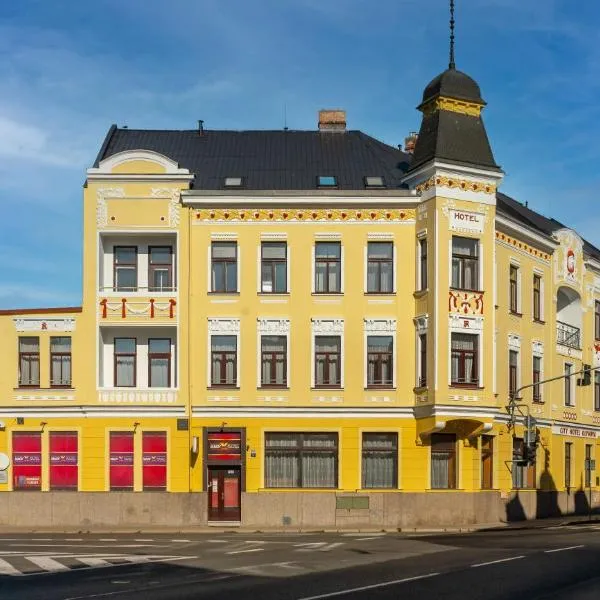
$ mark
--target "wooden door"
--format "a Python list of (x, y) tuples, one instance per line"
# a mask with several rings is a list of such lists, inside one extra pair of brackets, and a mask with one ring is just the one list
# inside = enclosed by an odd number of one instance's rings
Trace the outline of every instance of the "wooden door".
[(208, 468), (208, 521), (241, 521), (241, 475), (239, 467), (228, 468), (224, 467), (212, 468)]

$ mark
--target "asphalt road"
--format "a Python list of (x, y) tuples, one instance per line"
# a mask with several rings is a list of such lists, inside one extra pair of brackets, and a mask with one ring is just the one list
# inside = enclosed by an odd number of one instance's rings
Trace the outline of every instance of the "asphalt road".
[(260, 534), (228, 533), (172, 535), (143, 534), (111, 535), (0, 535), (0, 599), (5, 600), (78, 600), (102, 598), (160, 600), (195, 598), (226, 600), (230, 598), (245, 600), (398, 599), (473, 599), (582, 600), (600, 599), (600, 525), (575, 525), (543, 529), (503, 530), (448, 535), (356, 534)]

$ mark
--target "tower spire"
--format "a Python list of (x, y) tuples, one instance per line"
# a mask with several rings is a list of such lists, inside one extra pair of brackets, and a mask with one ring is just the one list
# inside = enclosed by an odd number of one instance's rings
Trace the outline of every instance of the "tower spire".
[(455, 69), (455, 21), (454, 17), (455, 5), (454, 0), (450, 0), (450, 44), (449, 67), (451, 69)]

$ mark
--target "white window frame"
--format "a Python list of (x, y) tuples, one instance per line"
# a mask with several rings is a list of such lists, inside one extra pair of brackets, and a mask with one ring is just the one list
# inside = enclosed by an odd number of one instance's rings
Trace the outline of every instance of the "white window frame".
[(387, 242), (392, 243), (392, 267), (393, 271), (392, 284), (392, 292), (378, 292), (383, 295), (397, 294), (397, 246), (393, 234), (380, 232), (368, 235), (366, 244), (363, 248), (363, 292), (370, 295), (377, 294), (377, 292), (368, 292), (368, 246), (369, 242)]
[(318, 336), (340, 336), (340, 388), (330, 388), (334, 390), (344, 389), (345, 379), (345, 351), (344, 326), (345, 324), (343, 319), (329, 318), (330, 319), (313, 318), (311, 321), (311, 354), (310, 358), (311, 370), (311, 385), (312, 389), (327, 390), (327, 388), (317, 388), (316, 383), (315, 360), (315, 338)]
[[(241, 248), (236, 235), (234, 234), (220, 233), (222, 234), (213, 234), (208, 245), (207, 262), (207, 289), (211, 293), (221, 293), (226, 294), (237, 293), (241, 293)], [(233, 292), (215, 292), (212, 287), (212, 242), (232, 242), (236, 244), (236, 290)]]
[(367, 363), (368, 347), (368, 337), (387, 337), (391, 336), (393, 345), (392, 352), (392, 384), (391, 388), (381, 388), (382, 390), (389, 389), (396, 389), (397, 385), (397, 320), (393, 318), (365, 318), (363, 322), (363, 364), (364, 368), (363, 383), (364, 389), (371, 389), (376, 390), (379, 388), (368, 388), (368, 367)]
[(475, 240), (478, 244), (477, 252), (478, 266), (478, 290), (473, 291), (484, 291), (483, 281), (484, 283), (484, 261), (482, 260), (483, 252), (483, 242), (481, 238), (463, 234), (451, 234), (449, 241), (448, 270), (448, 280), (449, 288), (456, 289), (461, 289), (459, 288), (453, 288), (452, 283), (452, 270), (453, 248), (453, 237), (460, 237)]
[[(261, 235), (259, 244), (257, 248), (257, 294), (264, 294), (276, 295), (280, 294), (289, 294), (291, 290), (290, 286), (291, 282), (290, 271), (290, 246), (285, 234), (274, 234), (265, 234)], [(262, 242), (277, 242), (286, 244), (286, 292), (264, 292), (262, 289)]]
[[(208, 317), (208, 324), (207, 347), (207, 388), (213, 388), (211, 364), (212, 340), (212, 336), (223, 335), (236, 336), (236, 382), (235, 389), (241, 388), (241, 347), (240, 324), (240, 320), (235, 318), (214, 318)], [(214, 389), (220, 389), (220, 386), (216, 388)]]
[(319, 292), (318, 295), (325, 295), (329, 294), (333, 295), (344, 294), (344, 290), (345, 278), (344, 274), (345, 270), (345, 249), (340, 234), (328, 233), (330, 234), (315, 234), (315, 238), (311, 247), (311, 294), (317, 294), (316, 289), (316, 244), (322, 242), (336, 242), (340, 244), (340, 287), (339, 292)]
[(291, 374), (290, 367), (291, 361), (290, 330), (290, 319), (257, 318), (257, 388), (266, 389), (270, 389), (270, 387), (263, 388), (262, 383), (262, 336), (281, 336), (286, 338), (286, 385), (283, 389), (291, 387)]
[[(452, 352), (451, 339), (452, 333), (465, 333), (478, 336), (478, 352), (478, 385), (476, 389), (484, 388), (484, 375), (483, 330), (483, 318), (468, 318), (458, 315), (449, 317), (450, 321), (448, 330), (447, 349), (448, 364), (447, 383), (449, 387), (454, 387), (452, 384), (452, 372), (451, 368)], [(467, 321), (466, 320), (470, 321), (472, 324), (469, 328), (459, 327), (455, 323)]]

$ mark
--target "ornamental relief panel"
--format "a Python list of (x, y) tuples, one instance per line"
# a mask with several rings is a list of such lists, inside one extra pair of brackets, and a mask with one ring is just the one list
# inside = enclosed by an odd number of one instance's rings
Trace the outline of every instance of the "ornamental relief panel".
[(381, 333), (392, 334), (396, 332), (397, 324), (396, 319), (364, 319), (364, 324), (365, 332), (370, 333)]
[(290, 333), (290, 321), (287, 319), (258, 319), (257, 324), (257, 329), (259, 334), (268, 335), (266, 334), (279, 335), (284, 335)]
[(229, 208), (200, 209), (195, 211), (195, 220), (206, 222), (306, 222), (405, 222), (415, 221), (416, 210), (412, 208), (399, 209), (395, 208), (372, 208), (366, 207), (358, 209), (331, 209), (315, 208), (297, 209), (293, 208), (287, 209), (271, 209), (267, 208), (243, 209)]
[(51, 318), (47, 319), (33, 318), (18, 318), (14, 320), (15, 327), (17, 332), (38, 331), (61, 331), (70, 332), (75, 330), (75, 318)]
[(312, 319), (312, 330), (314, 334), (342, 334), (344, 329), (344, 319)]
[(455, 313), (467, 315), (484, 315), (484, 292), (467, 292), (451, 290), (449, 292), (449, 302), (448, 309), (450, 313)]
[(240, 330), (240, 320), (236, 319), (208, 318), (208, 330), (210, 334), (219, 334), (221, 333), (234, 335), (239, 334)]

